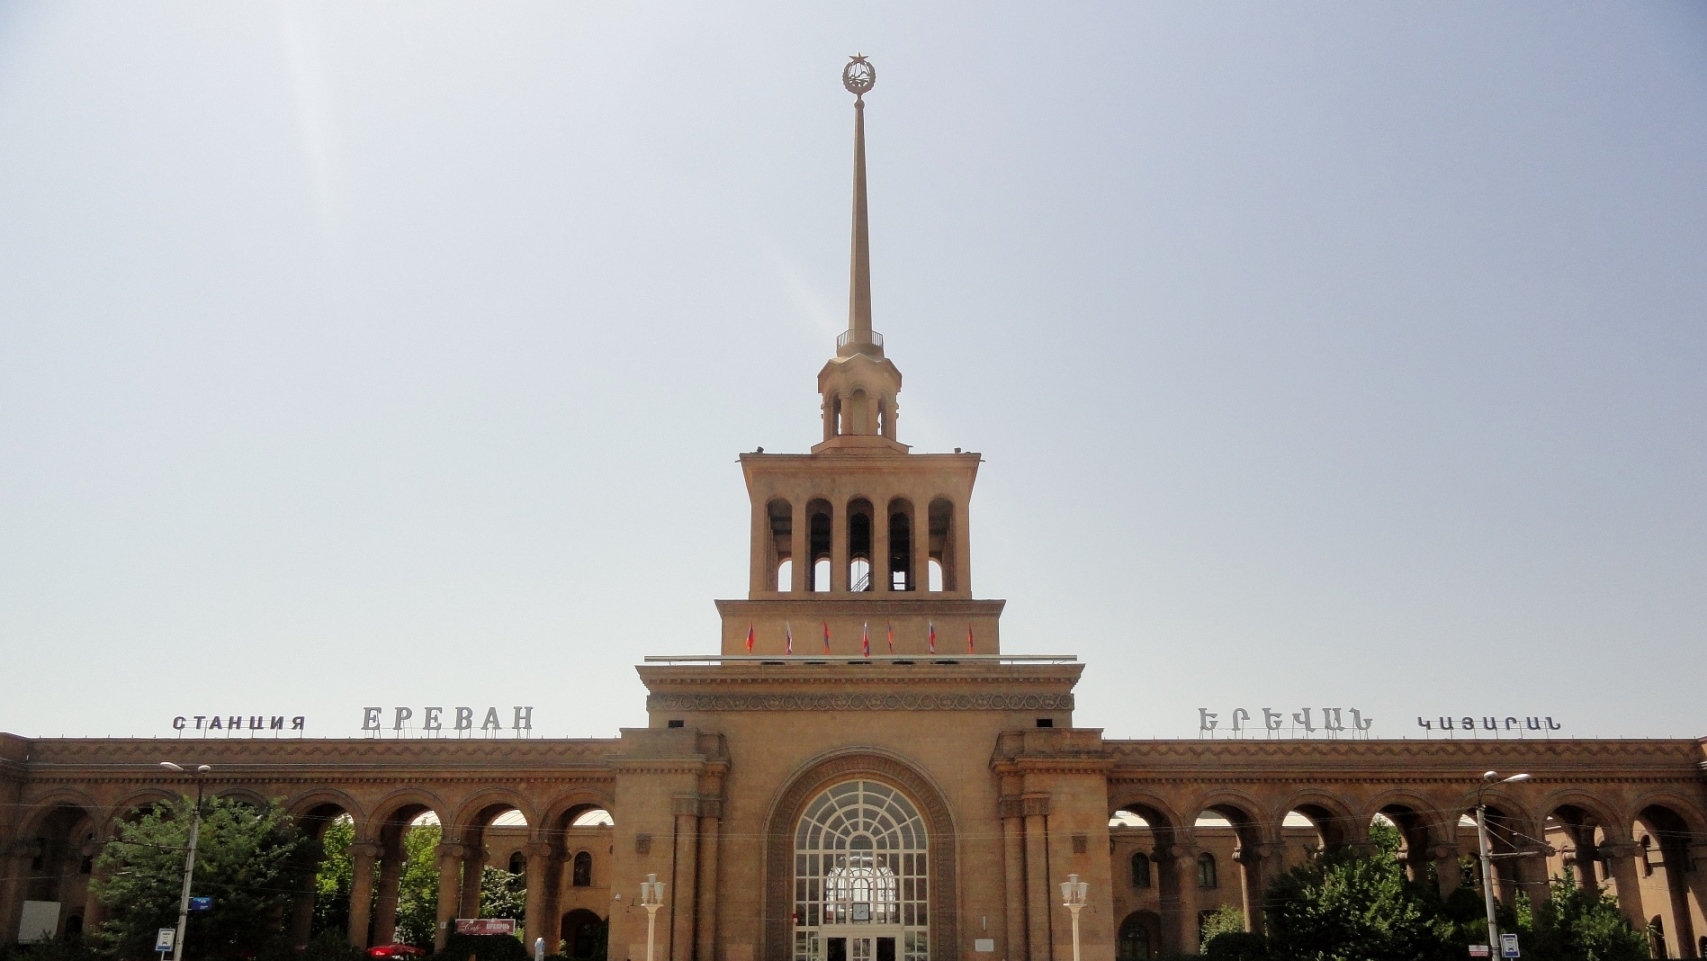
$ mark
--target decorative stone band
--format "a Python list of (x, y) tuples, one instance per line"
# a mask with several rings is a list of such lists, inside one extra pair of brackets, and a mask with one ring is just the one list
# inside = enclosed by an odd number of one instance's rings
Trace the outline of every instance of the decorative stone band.
[(655, 712), (782, 711), (906, 711), (927, 710), (1030, 711), (1034, 710), (1069, 711), (1074, 709), (1074, 696), (1070, 694), (939, 694), (840, 693), (809, 695), (787, 694), (654, 694), (647, 697), (647, 710)]

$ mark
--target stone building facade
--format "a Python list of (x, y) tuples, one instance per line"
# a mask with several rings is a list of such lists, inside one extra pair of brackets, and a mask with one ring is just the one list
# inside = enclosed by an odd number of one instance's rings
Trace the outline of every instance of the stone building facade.
[[(1193, 949), (1203, 912), (1233, 903), (1258, 927), (1263, 885), (1322, 846), (1364, 844), (1377, 817), (1399, 827), (1409, 870), (1448, 889), (1465, 882), (1460, 860), (1475, 849), (1461, 821), (1485, 791), (1501, 852), (1534, 855), (1501, 860), (1500, 894), (1544, 897), (1550, 873), (1612, 890), (1632, 922), (1663, 928), (1666, 953), (1696, 958), (1707, 931), (1707, 788), (1702, 741), (1115, 740), (1074, 724), (1074, 688), (1084, 667), (1069, 656), (1005, 654), (999, 626), (1003, 602), (974, 596), (970, 505), (979, 454), (914, 452), (899, 440), (901, 376), (870, 320), (862, 98), (856, 100), (856, 166), (849, 325), (818, 377), (823, 435), (808, 453), (741, 455), (750, 502), (749, 595), (716, 603), (723, 623), (717, 653), (644, 662), (648, 725), (593, 740), (34, 739), (0, 734), (0, 923), (6, 933), (51, 904), (55, 931), (98, 924), (102, 909), (88, 894), (94, 854), (130, 812), (190, 787), (158, 763), (210, 764), (209, 790), (259, 801), (275, 798), (312, 831), (347, 816), (356, 830), (348, 938), (362, 946), (392, 939), (404, 830), (429, 812), (441, 824), (439, 922), (476, 914), (481, 867), (495, 859), (527, 874), (526, 938), (573, 941), (590, 919), (607, 928), (611, 961), (645, 959), (647, 914), (634, 902), (648, 874), (668, 884), (658, 930), (658, 957), (684, 961), (1068, 961), (1073, 937), (1056, 886), (1073, 874), (1091, 885), (1080, 937), (1088, 961)], [(304, 889), (291, 924), (299, 944), (308, 936), (314, 896)], [(1530, 781), (1484, 788), (1486, 770), (1530, 773)], [(586, 815), (602, 809), (614, 823), (591, 826)], [(869, 90), (856, 71), (849, 90)]]

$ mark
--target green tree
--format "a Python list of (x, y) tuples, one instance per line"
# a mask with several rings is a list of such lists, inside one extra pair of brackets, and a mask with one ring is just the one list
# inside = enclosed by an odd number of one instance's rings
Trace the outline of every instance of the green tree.
[(353, 821), (347, 817), (341, 817), (327, 824), (320, 839), (315, 884), (315, 901), (311, 934), (317, 936), (328, 933), (343, 936), (347, 934), (350, 911), (350, 896), (353, 880), (353, 863), (349, 852), (354, 840)]
[(1398, 832), (1389, 825), (1376, 824), (1371, 831), (1372, 851), (1333, 850), (1280, 876), (1268, 890), (1266, 912), (1270, 956), (1296, 961), (1424, 961), (1463, 957), (1463, 947), (1452, 940), (1452, 928), (1440, 911), (1440, 898), (1423, 886), (1409, 881), (1396, 854), (1399, 845)]
[(1554, 878), (1550, 886), (1551, 900), (1543, 904), (1531, 905), (1529, 899), (1520, 895), (1514, 911), (1503, 912), (1505, 929), (1518, 933), (1524, 957), (1536, 961), (1643, 961), (1651, 956), (1647, 933), (1632, 926), (1619, 909), (1615, 898), (1599, 890), (1585, 890), (1568, 878)]
[(1222, 934), (1243, 933), (1245, 928), (1244, 913), (1240, 908), (1230, 905), (1225, 905), (1203, 917), (1200, 926), (1201, 942), (1206, 954), (1208, 944)]
[[(307, 868), (306, 848), (290, 819), (275, 802), (261, 808), (236, 800), (213, 798), (204, 800), (192, 894), (213, 898), (212, 911), (190, 916), (184, 953), (195, 960), (257, 954), (282, 935), (289, 905)], [(120, 822), (116, 835), (99, 856), (96, 893), (110, 916), (94, 935), (97, 943), (120, 958), (146, 958), (151, 954), (156, 930), (176, 923), (193, 801), (187, 798), (158, 804), (134, 821)]]
[(510, 918), (519, 921), (525, 920), (526, 889), (524, 874), (514, 873), (487, 865), (482, 874), (480, 918)]
[(396, 941), (432, 950), (437, 919), (439, 881), (437, 861), (437, 849), (442, 839), (442, 830), (437, 824), (419, 824), (406, 829), (403, 838), (403, 860), (399, 881), (396, 934)]

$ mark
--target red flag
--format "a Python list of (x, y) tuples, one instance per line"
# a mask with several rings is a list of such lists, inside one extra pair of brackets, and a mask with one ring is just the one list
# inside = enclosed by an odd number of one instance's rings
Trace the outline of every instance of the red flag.
[(870, 658), (870, 648), (868, 632), (868, 621), (862, 627), (862, 657), (866, 658)]
[(827, 625), (827, 620), (822, 622), (823, 626), (823, 645), (825, 654), (829, 654), (831, 650), (831, 638), (830, 631)]
[(894, 635), (892, 622), (886, 622), (886, 635), (888, 651), (889, 654), (894, 654)]
[(753, 625), (750, 623), (745, 643), (746, 653), (751, 654), (754, 647), (755, 635)]
[(790, 624), (785, 621), (785, 654), (792, 655), (792, 633)]
[(968, 623), (967, 638), (967, 651), (969, 655), (975, 653), (975, 644), (972, 626)]
[(928, 623), (928, 648), (930, 654), (936, 654), (936, 634), (934, 628), (934, 621)]

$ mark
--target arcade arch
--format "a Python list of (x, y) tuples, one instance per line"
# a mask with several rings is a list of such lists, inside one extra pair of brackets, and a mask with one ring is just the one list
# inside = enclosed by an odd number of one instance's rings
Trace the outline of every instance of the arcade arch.
[[(877, 952), (894, 949), (896, 961), (928, 961), (932, 946), (958, 944), (956, 828), (943, 792), (912, 765), (885, 753), (863, 750), (819, 756), (786, 779), (767, 816), (765, 834), (764, 957), (797, 958), (809, 949), (804, 937), (814, 926), (789, 923), (796, 909), (817, 904), (817, 933), (827, 951), (837, 939), (854, 961), (861, 950), (872, 951), (869, 961), (881, 961)], [(799, 857), (819, 859), (805, 862), (799, 881), (817, 881), (817, 888), (795, 889)]]

